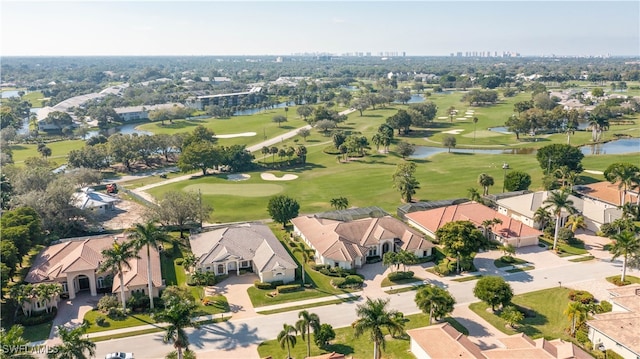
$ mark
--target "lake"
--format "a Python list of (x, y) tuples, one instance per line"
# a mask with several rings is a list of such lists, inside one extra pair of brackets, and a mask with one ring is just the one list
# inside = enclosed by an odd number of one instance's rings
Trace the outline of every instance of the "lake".
[[(617, 154), (627, 154), (636, 152), (640, 152), (640, 138), (630, 138), (611, 141), (606, 143), (581, 146), (580, 149), (583, 154), (588, 155)], [(532, 148), (491, 149), (462, 149), (452, 148), (450, 152), (459, 153), (497, 154), (535, 154), (536, 150)], [(447, 148), (424, 146), (416, 146), (416, 151), (410, 158), (427, 158), (439, 153), (448, 152)]]

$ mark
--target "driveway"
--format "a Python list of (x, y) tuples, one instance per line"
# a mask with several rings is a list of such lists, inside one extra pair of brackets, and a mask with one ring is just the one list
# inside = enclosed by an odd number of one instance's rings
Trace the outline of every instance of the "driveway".
[(60, 325), (71, 328), (81, 325), (85, 314), (97, 306), (98, 301), (102, 296), (102, 294), (92, 297), (89, 292), (78, 293), (75, 299), (62, 299), (58, 304), (58, 311), (56, 316), (53, 320), (52, 327), (47, 344), (52, 345), (56, 345), (53, 343), (59, 343), (59, 338), (56, 337), (56, 327)]
[(216, 294), (224, 295), (227, 299), (234, 320), (238, 319), (247, 318), (258, 316), (255, 311), (246, 290), (253, 285), (255, 280), (259, 279), (257, 275), (253, 274), (238, 275), (231, 275), (226, 279), (212, 288)]

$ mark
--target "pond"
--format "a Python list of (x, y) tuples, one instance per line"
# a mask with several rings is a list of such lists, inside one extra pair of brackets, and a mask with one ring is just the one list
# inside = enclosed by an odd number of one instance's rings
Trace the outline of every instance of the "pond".
[(1, 98), (19, 97), (19, 91), (17, 90), (10, 90), (8, 91), (2, 91), (1, 94)]
[[(583, 154), (588, 155), (613, 154), (624, 154), (640, 152), (640, 138), (629, 138), (625, 139), (616, 140), (605, 143), (581, 146), (580, 149)], [(451, 153), (467, 153), (490, 154), (535, 154), (536, 150), (532, 148), (491, 149), (462, 149), (452, 148)], [(416, 151), (410, 158), (427, 158), (439, 153), (448, 152), (447, 148), (424, 146), (415, 146)]]
[[(234, 116), (251, 115), (259, 113), (263, 111), (271, 109), (272, 108), (256, 108), (254, 109), (249, 109), (245, 110), (237, 111), (233, 114)], [(274, 108), (283, 108), (287, 106), (287, 102), (283, 102), (274, 106)]]
[[(513, 132), (510, 132), (507, 128), (503, 126), (498, 126), (500, 127), (491, 127), (487, 130), (491, 131), (504, 134), (513, 134)], [(588, 122), (579, 122), (577, 128), (577, 130), (586, 130), (589, 126)]]
[[(424, 97), (421, 95), (417, 94), (413, 94), (411, 97), (411, 99), (406, 103), (419, 103), (424, 101)], [(399, 101), (394, 101), (394, 103), (402, 103)]]
[[(153, 133), (149, 131), (139, 130), (135, 127), (141, 125), (141, 123), (132, 123), (130, 124), (126, 124), (109, 130), (105, 133), (103, 132), (107, 137), (115, 133), (128, 134), (133, 134), (135, 133), (139, 135), (153, 135)], [(86, 138), (90, 138), (99, 135), (102, 131), (89, 131), (86, 136)]]

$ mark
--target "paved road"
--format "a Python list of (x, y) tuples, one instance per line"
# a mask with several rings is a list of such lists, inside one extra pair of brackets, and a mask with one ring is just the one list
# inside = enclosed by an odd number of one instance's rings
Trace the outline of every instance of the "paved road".
[[(222, 323), (204, 326), (198, 330), (190, 330), (190, 339), (193, 349), (199, 352), (214, 352), (217, 358), (233, 357), (238, 358), (237, 350), (241, 350), (243, 359), (252, 353), (257, 358), (254, 348), (262, 341), (275, 338), (282, 327), (283, 322), (293, 324), (297, 319), (297, 311), (240, 319)], [(579, 285), (590, 280), (620, 273), (621, 265), (619, 261), (598, 260), (574, 263), (559, 259), (550, 260), (547, 267), (535, 270), (503, 275), (517, 294), (558, 286), (560, 282), (564, 286)], [(171, 346), (162, 342), (162, 333), (152, 334), (97, 343), (97, 356), (101, 357), (110, 351), (132, 348), (145, 348), (135, 352), (137, 359), (154, 358), (161, 358), (171, 350)], [(313, 308), (313, 312), (319, 315), (322, 321), (330, 324), (336, 328), (349, 326), (356, 318), (355, 310), (360, 301)], [(476, 281), (462, 282), (453, 282), (435, 278), (428, 278), (431, 282), (445, 287), (456, 299), (459, 306), (464, 306), (476, 301), (472, 291)], [(419, 312), (414, 302), (414, 292), (406, 292), (393, 295), (384, 295), (391, 300), (390, 306), (406, 314), (413, 314)], [(479, 332), (475, 333), (482, 341), (492, 336), (483, 326), (479, 326)], [(486, 346), (491, 347), (491, 340), (486, 340)], [(547, 254), (553, 255), (547, 252), (538, 255), (543, 257)], [(544, 258), (540, 261), (548, 260)]]

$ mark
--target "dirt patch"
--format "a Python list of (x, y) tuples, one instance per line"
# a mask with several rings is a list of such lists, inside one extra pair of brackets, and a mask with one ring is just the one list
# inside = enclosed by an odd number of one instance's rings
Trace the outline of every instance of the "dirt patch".
[(145, 207), (135, 202), (126, 200), (116, 203), (116, 209), (99, 216), (98, 220), (103, 227), (107, 230), (124, 229), (132, 227), (136, 223), (143, 223), (144, 219)]

